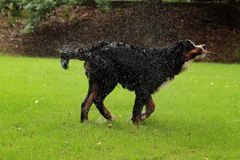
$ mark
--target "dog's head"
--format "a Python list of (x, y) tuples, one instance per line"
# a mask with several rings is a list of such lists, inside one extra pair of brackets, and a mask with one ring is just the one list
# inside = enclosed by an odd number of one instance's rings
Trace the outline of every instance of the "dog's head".
[(197, 45), (193, 42), (190, 40), (184, 40), (180, 42), (181, 48), (182, 48), (182, 52), (184, 56), (185, 61), (193, 60), (194, 59), (199, 57), (203, 57), (207, 54), (216, 54), (212, 52), (211, 52), (206, 49), (206, 45), (204, 44)]

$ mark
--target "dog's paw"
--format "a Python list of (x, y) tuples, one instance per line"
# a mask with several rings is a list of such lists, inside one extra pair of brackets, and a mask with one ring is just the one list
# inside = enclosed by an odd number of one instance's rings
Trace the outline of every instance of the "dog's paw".
[(87, 124), (88, 122), (88, 120), (86, 119), (82, 120), (81, 121), (82, 124)]
[(115, 121), (116, 119), (117, 118), (113, 115), (111, 115), (110, 121)]
[(147, 115), (143, 113), (141, 116), (141, 121), (144, 121), (147, 117)]
[(132, 117), (131, 119), (133, 124), (137, 125), (140, 124), (141, 120), (140, 116), (136, 116), (138, 117)]

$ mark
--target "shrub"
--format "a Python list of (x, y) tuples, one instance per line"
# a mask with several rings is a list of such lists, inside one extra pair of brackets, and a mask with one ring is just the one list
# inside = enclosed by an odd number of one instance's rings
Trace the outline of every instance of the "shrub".
[(94, 4), (104, 10), (108, 10), (109, 8), (109, 3), (105, 0), (33, 0), (35, 1), (29, 0), (1, 0), (0, 3), (0, 10), (6, 15), (13, 18), (19, 18), (23, 20), (24, 23), (25, 21), (25, 26), (23, 30), (24, 33), (28, 33), (33, 32), (34, 28), (39, 21), (48, 13), (58, 7), (64, 5), (71, 5), (90, 4)]

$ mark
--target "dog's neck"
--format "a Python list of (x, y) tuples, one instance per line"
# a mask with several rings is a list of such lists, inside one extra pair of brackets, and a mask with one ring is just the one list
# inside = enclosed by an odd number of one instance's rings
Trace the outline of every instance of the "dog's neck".
[(186, 62), (185, 62), (183, 54), (179, 53), (172, 53), (164, 55), (165, 62), (166, 64), (169, 68), (170, 76), (173, 77), (176, 75), (177, 75), (181, 72), (185, 70), (186, 66)]

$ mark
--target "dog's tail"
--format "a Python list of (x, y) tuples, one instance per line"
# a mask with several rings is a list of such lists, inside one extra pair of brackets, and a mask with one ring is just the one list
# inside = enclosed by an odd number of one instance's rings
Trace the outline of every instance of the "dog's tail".
[(66, 51), (61, 53), (61, 66), (65, 69), (67, 69), (69, 64), (69, 62), (71, 59), (75, 59), (82, 60), (84, 61), (88, 59), (88, 58), (91, 54), (91, 52), (87, 49), (89, 48), (82, 48), (84, 49), (79, 49), (72, 51), (66, 52)]
[(57, 50), (60, 52), (61, 56), (61, 66), (65, 69), (67, 69), (69, 64), (69, 61), (72, 59), (76, 59), (86, 61), (89, 59), (90, 55), (94, 54), (93, 52), (97, 50), (98, 49), (100, 49), (105, 46), (109, 44), (108, 41), (99, 41), (97, 44), (86, 48), (78, 48), (73, 51), (69, 51), (68, 49), (63, 49)]

